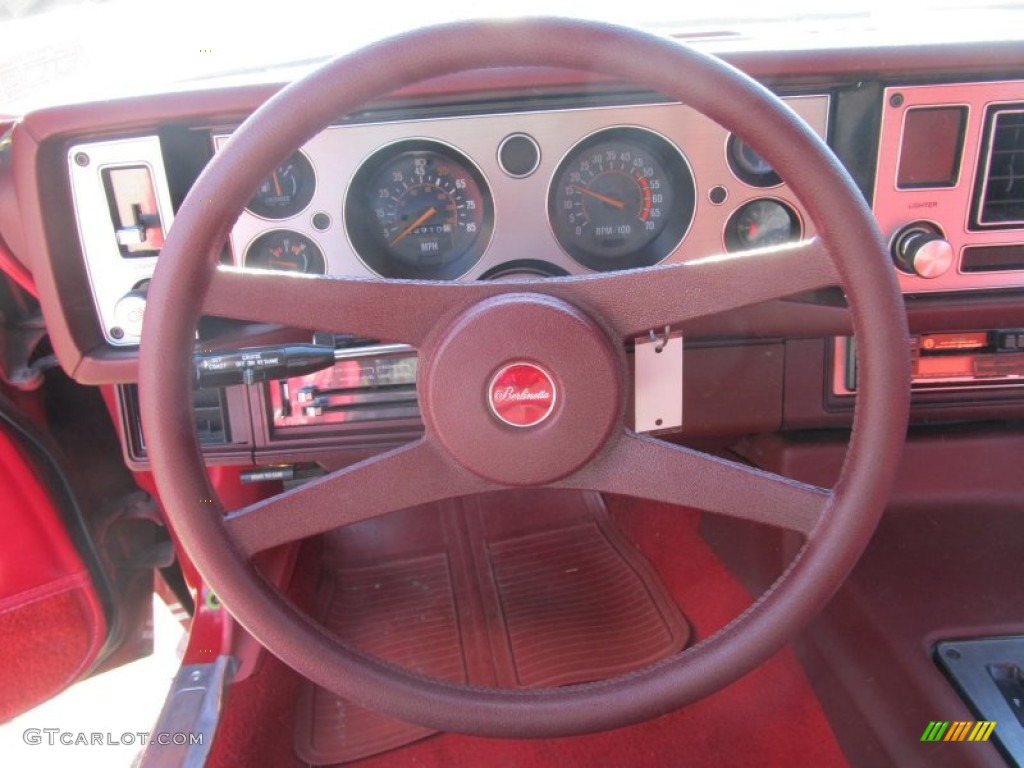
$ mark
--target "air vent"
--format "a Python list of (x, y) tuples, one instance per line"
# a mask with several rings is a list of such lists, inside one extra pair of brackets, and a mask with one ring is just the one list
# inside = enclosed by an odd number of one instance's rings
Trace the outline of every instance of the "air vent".
[(990, 109), (986, 122), (986, 144), (983, 155), (984, 164), (974, 221), (977, 227), (994, 228), (1016, 227), (1024, 225), (1024, 104)]
[[(203, 446), (227, 445), (230, 441), (226, 399), (222, 389), (194, 390), (192, 394), (197, 438)], [(130, 429), (129, 440), (134, 449), (132, 454), (140, 459), (146, 456), (146, 445), (142, 430), (138, 402), (138, 389), (136, 384), (122, 385), (121, 390), (127, 413), (127, 424)]]
[(204, 445), (223, 444), (228, 441), (222, 390), (218, 389), (198, 390), (193, 392), (193, 396), (196, 431), (199, 442)]

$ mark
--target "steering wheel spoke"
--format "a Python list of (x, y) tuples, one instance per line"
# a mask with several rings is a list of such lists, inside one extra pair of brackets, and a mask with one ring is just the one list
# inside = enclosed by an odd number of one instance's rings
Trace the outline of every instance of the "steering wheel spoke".
[(401, 342), (419, 346), (427, 332), (450, 311), (454, 296), (437, 285), (425, 284), (414, 301), (408, 301), (407, 285), (366, 278), (345, 278), (286, 274), (221, 266), (214, 274), (203, 305), (204, 314), (249, 321), (275, 323), (295, 327), (349, 334), (385, 341)]
[[(358, 335), (383, 341), (398, 341), (418, 346), (437, 323), (488, 297), (513, 290), (547, 294), (577, 304), (604, 318), (623, 340), (644, 333), (652, 328), (671, 325), (839, 283), (831, 258), (817, 237), (791, 245), (732, 254), (723, 254), (622, 274), (607, 274), (578, 278), (519, 281), (511, 286), (498, 283), (468, 284), (421, 282), (410, 291), (410, 282), (358, 278), (306, 276), (220, 266), (215, 273), (202, 306), (205, 313), (222, 317)], [(392, 309), (400, 302), (401, 311)]]
[(644, 498), (694, 508), (795, 531), (807, 536), (833, 500), (832, 490), (807, 484), (691, 449), (623, 430), (602, 455), (573, 475), (558, 484), (563, 487), (579, 488)]
[(424, 438), (334, 472), (326, 476), (228, 514), (225, 518), (225, 524), (237, 547), (248, 556), (275, 546), (397, 510), (429, 502), (495, 489), (493, 485), (447, 461), (430, 438)]
[(739, 253), (708, 256), (682, 263), (647, 269), (616, 276), (598, 277), (554, 285), (552, 292), (567, 300), (589, 307), (610, 324), (621, 338), (629, 338), (646, 333), (649, 329), (672, 325), (794, 294), (839, 284), (839, 278), (828, 252), (817, 237), (795, 244)]

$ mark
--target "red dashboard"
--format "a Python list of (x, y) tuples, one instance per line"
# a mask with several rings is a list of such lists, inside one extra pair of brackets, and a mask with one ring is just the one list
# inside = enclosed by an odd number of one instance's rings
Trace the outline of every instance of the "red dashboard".
[[(270, 176), (229, 233), (224, 264), (331, 275), (472, 280), (591, 273), (764, 247), (815, 235), (802, 205), (755, 152), (756, 137), (736, 137), (685, 107), (594, 76), (542, 69), (464, 73), (386, 97), (358, 115), (342, 116)], [(1013, 331), (1024, 326), (1024, 264), (1019, 263), (1024, 217), (1000, 191), (999, 161), (1021, 148), (1016, 126), (1024, 100), (1024, 82), (1011, 78), (1019, 45), (895, 48), (881, 58), (870, 50), (735, 55), (735, 63), (770, 85), (827, 141), (856, 180), (890, 243), (919, 357), (928, 357), (915, 394), (914, 420), (1005, 418), (1022, 414), (1024, 383)], [(131, 463), (146, 464), (133, 387), (146, 286), (175, 211), (203, 166), (243, 118), (276, 89), (262, 86), (192, 92), (43, 110), (17, 123), (0, 187), (6, 201), (3, 234), (35, 276), (58, 360), (82, 383), (118, 383), (126, 453)], [(847, 424), (857, 377), (843, 295), (822, 291), (709, 317), (672, 330), (685, 337), (681, 437)], [(382, 352), (371, 344), (352, 354), (359, 371), (348, 386), (304, 380), (236, 387), (196, 396), (211, 461), (316, 460), (323, 448), (345, 446), (355, 454), (404, 441), (419, 431), (410, 381), (364, 378)], [(211, 321), (201, 328), (203, 344), (215, 349), (309, 339), (309, 331)], [(977, 349), (927, 348), (935, 334), (979, 333)], [(712, 405), (704, 402), (709, 391), (726, 393)]]

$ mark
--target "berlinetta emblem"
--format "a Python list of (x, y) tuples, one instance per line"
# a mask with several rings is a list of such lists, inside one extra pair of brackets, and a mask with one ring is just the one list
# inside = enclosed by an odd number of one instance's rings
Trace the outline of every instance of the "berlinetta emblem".
[(556, 400), (556, 389), (552, 375), (534, 363), (518, 362), (503, 366), (491, 379), (488, 389), (488, 400), (492, 413), (502, 422), (515, 427), (530, 427), (542, 423), (553, 411)]

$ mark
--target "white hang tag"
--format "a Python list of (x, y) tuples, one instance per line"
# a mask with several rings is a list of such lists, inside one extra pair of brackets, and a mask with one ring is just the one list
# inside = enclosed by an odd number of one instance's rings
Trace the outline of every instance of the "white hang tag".
[(634, 415), (636, 432), (653, 432), (679, 428), (682, 424), (683, 408), (683, 339), (681, 335), (672, 335), (667, 340), (662, 336), (655, 339), (639, 338), (635, 339), (634, 366)]

